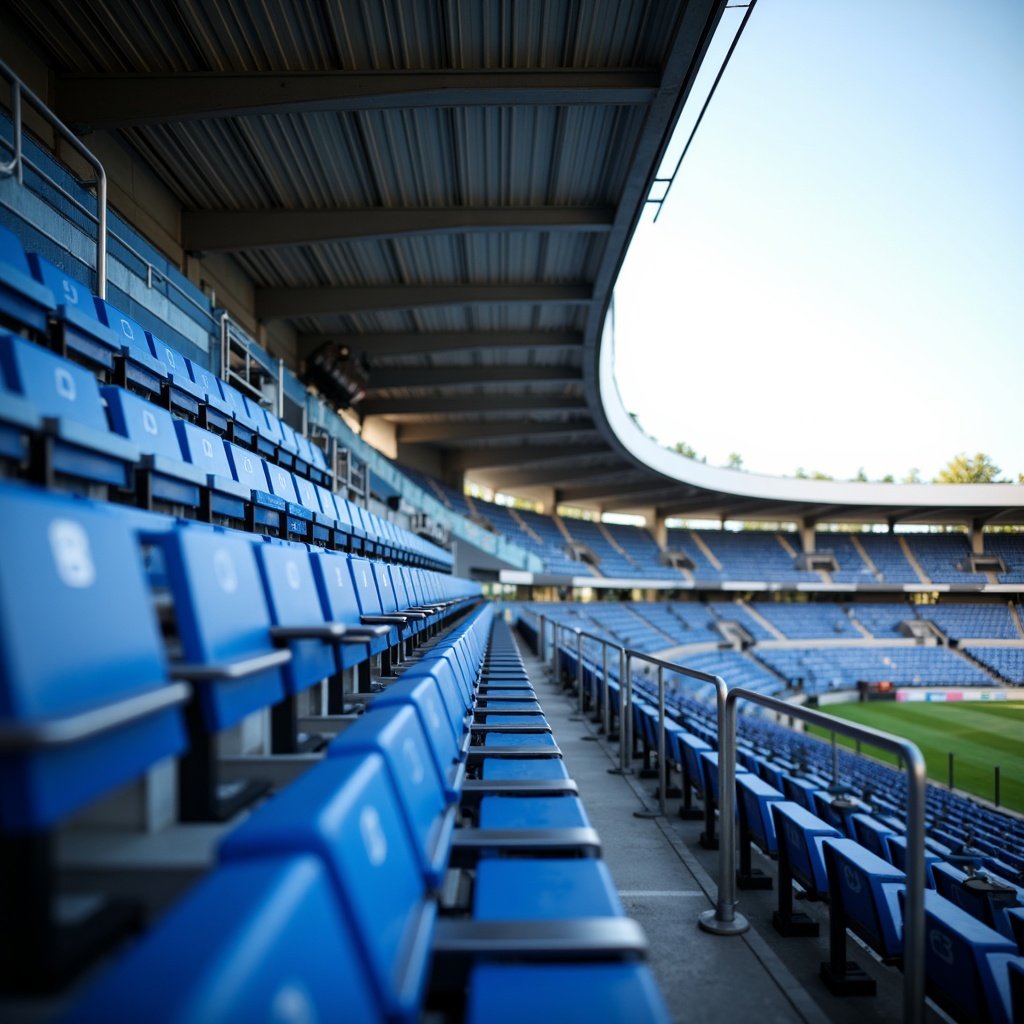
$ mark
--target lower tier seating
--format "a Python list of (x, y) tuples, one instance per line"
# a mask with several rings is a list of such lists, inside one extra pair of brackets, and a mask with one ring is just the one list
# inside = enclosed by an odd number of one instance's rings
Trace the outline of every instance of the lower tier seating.
[(335, 1019), (367, 1021), (509, 1020), (556, 1021), (578, 1018), (668, 1022), (667, 1010), (644, 958), (646, 942), (638, 926), (626, 917), (588, 821), (554, 743), (538, 743), (548, 727), (507, 625), (483, 605), (439, 639), (331, 743), (324, 758), (256, 810), (221, 842), (215, 868), (163, 921), (105, 972), (73, 1007), (69, 1020), (246, 1021), (261, 1019)]

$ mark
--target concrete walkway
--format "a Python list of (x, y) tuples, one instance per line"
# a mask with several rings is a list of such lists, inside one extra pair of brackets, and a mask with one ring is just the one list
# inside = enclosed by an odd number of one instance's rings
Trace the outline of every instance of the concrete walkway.
[[(676, 1022), (825, 1022), (898, 1022), (901, 1018), (902, 976), (897, 970), (880, 965), (851, 938), (848, 942), (848, 956), (869, 971), (878, 981), (878, 996), (841, 999), (832, 996), (818, 977), (820, 961), (828, 959), (828, 909), (813, 903), (798, 906), (822, 922), (821, 938), (781, 938), (770, 924), (777, 892), (740, 892), (738, 910), (752, 923), (749, 931), (740, 936), (715, 936), (698, 929), (697, 916), (715, 904), (718, 854), (698, 846), (703, 824), (678, 818), (679, 800), (668, 800), (666, 817), (636, 818), (635, 811), (657, 810), (656, 781), (609, 773), (618, 765), (618, 745), (598, 735), (599, 725), (577, 714), (577, 698), (552, 683), (549, 672), (520, 639), (520, 651), (572, 778), (577, 781), (588, 815), (601, 836), (604, 856), (628, 913), (644, 926), (651, 944), (650, 962)], [(774, 877), (774, 864), (755, 850), (754, 864)]]

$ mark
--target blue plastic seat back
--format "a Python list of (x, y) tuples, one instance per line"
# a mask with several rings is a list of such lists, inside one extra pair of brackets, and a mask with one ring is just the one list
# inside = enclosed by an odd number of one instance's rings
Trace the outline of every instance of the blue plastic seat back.
[(35, 253), (30, 253), (27, 258), (34, 278), (50, 289), (58, 306), (71, 307), (97, 323), (101, 324), (91, 293), (87, 287), (49, 261)]
[(330, 745), (327, 752), (329, 757), (377, 752), (385, 759), (393, 786), (408, 826), (411, 840), (421, 862), (422, 869), (433, 885), (441, 880), (434, 875), (434, 854), (443, 817), (448, 803), (442, 778), (415, 708), (410, 705), (396, 705), (369, 715), (364, 715), (339, 735)]
[(268, 484), (262, 461), (257, 455), (230, 442), (226, 442), (225, 446), (233, 478), (251, 490), (267, 492)]
[(30, 277), (31, 273), (26, 255), (20, 239), (12, 231), (0, 225), (0, 265), (15, 271), (26, 277)]
[(108, 386), (101, 389), (101, 393), (106, 401), (111, 424), (116, 432), (134, 442), (144, 454), (159, 455), (177, 461), (183, 461), (183, 456), (172, 416), (169, 411), (119, 387)]
[(298, 456), (307, 466), (312, 467), (315, 465), (315, 456), (312, 450), (313, 447), (306, 436), (299, 431), (295, 431), (295, 435)]
[[(163, 553), (184, 663), (214, 665), (249, 659), (276, 650), (269, 636), (270, 614), (256, 561), (254, 545), (242, 535), (184, 528), (152, 538)], [(236, 681), (202, 684), (198, 690), (210, 729), (220, 730), (240, 720), (245, 715), (280, 700), (284, 692), (279, 668), (270, 668)]]
[(207, 473), (232, 480), (232, 473), (223, 439), (216, 435), (184, 420), (175, 420), (175, 428), (183, 454), (186, 460)]
[(403, 679), (414, 680), (429, 679), (435, 688), (442, 701), (453, 735), (457, 738), (461, 737), (466, 728), (465, 721), (468, 706), (449, 673), (445, 673), (445, 659), (441, 657), (426, 657), (403, 673)]
[(298, 504), (298, 495), (293, 474), (277, 465), (260, 459), (265, 478), (263, 489), (289, 503)]
[[(189, 358), (181, 356), (186, 374), (207, 401), (219, 408), (226, 409), (226, 405), (223, 401), (217, 377), (214, 373)], [(159, 339), (151, 338), (154, 343), (162, 346), (170, 352), (176, 364), (178, 354)]]
[(12, 231), (0, 226), (0, 312), (22, 325), (44, 333), (47, 328), (47, 314), (55, 308), (57, 300), (50, 288), (33, 278), (21, 241)]
[(333, 1020), (343, 1006), (346, 1020), (379, 1021), (382, 1014), (359, 962), (358, 943), (353, 939), (324, 866), (314, 856), (300, 855), (292, 857), (272, 857), (225, 865), (212, 872), (83, 996), (70, 1012), (69, 1024), (109, 1020), (131, 1020), (162, 1024), (206, 1021), (221, 1024), (249, 1024), (254, 1021), (305, 1022)]
[(819, 839), (824, 837), (841, 838), (839, 832), (794, 801), (776, 801), (771, 807), (779, 848), (785, 846), (792, 874), (811, 894), (824, 894), (828, 892), (828, 880)]
[[(280, 626), (315, 626), (325, 624), (324, 615), (307, 550), (301, 546), (261, 544), (254, 547), (273, 623)], [(319, 639), (300, 639), (289, 642), (294, 657), (284, 670), (285, 678), (294, 693), (334, 673), (335, 665), (333, 647)]]
[(1006, 961), (1018, 954), (1014, 943), (933, 891), (925, 890), (925, 968), (927, 993), (956, 1019), (1009, 1023), (1009, 983), (1006, 974)]
[[(134, 533), (117, 518), (92, 508), (90, 503), (51, 496), (15, 486), (1, 486), (0, 491), (0, 722), (33, 724), (105, 706), (167, 685), (167, 665), (157, 620)], [(137, 775), (149, 764), (183, 748), (180, 719), (140, 723), (136, 732), (126, 729), (109, 731), (81, 744), (74, 743), (22, 760), (16, 752), (0, 761), (0, 820), (7, 828), (33, 828), (47, 825), (97, 795)]]
[(783, 794), (751, 771), (736, 777), (737, 796), (742, 802), (748, 829), (752, 832), (757, 842), (765, 852), (773, 853), (777, 848), (775, 828), (769, 803), (783, 800)]
[(117, 335), (122, 345), (135, 355), (142, 355), (145, 360), (150, 360), (155, 356), (163, 361), (161, 357), (153, 352), (148, 342), (145, 329), (136, 321), (103, 299), (97, 297), (93, 300), (99, 319)]
[(372, 562), (371, 566), (374, 580), (376, 584), (381, 609), (384, 614), (391, 614), (399, 611), (398, 602), (392, 583), (389, 566), (382, 562)]
[(276, 414), (258, 404), (254, 410), (250, 402), (250, 408), (258, 418), (260, 425), (260, 434), (274, 445), (280, 447), (283, 442), (283, 435), (280, 420)]
[(339, 522), (352, 528), (358, 534), (366, 533), (363, 527), (361, 518), (358, 514), (358, 508), (355, 504), (339, 495), (335, 495), (336, 506), (339, 514)]
[(433, 677), (426, 675), (418, 678), (413, 677), (403, 678), (389, 686), (369, 704), (369, 714), (397, 705), (410, 705), (415, 707), (442, 778), (446, 778), (452, 765), (461, 760), (460, 737), (454, 732), (441, 695)]
[(308, 443), (313, 467), (325, 474), (330, 474), (330, 468), (329, 468), (325, 451), (317, 444), (310, 440)]
[(361, 614), (348, 563), (349, 556), (338, 553), (314, 551), (310, 553), (310, 559), (322, 603), (327, 611), (329, 620), (349, 623), (354, 625), (360, 623)]
[(363, 615), (382, 615), (382, 608), (373, 573), (373, 565), (369, 559), (354, 557), (349, 562), (351, 575), (361, 610)]
[(333, 518), (333, 512), (322, 508), (316, 487), (307, 479), (301, 475), (294, 475), (293, 484), (298, 496), (298, 503), (313, 512), (319, 514), (325, 512)]
[(399, 607), (404, 608), (413, 608), (420, 603), (413, 598), (408, 589), (404, 572), (405, 566), (394, 565), (390, 565), (389, 570), (391, 577), (391, 582)]
[(312, 768), (257, 811), (225, 839), (219, 854), (224, 862), (303, 852), (315, 854), (325, 865), (357, 938), (361, 962), (390, 1018), (413, 1019), (420, 1003), (429, 961), (429, 944), (436, 912), (435, 904), (428, 899), (419, 866), (381, 755), (374, 753), (329, 758)]
[[(221, 395), (237, 421), (251, 430), (259, 432), (266, 427), (265, 417), (257, 417), (250, 408), (245, 396), (231, 385), (222, 380), (218, 379)], [(258, 402), (255, 407), (259, 409)]]
[(298, 435), (294, 429), (284, 421), (280, 421), (281, 433), (281, 442), (284, 448), (293, 455), (299, 455), (300, 450), (299, 446)]
[(110, 432), (96, 377), (89, 371), (53, 353), (14, 335), (0, 335), (0, 368), (9, 388), (32, 401), (41, 416), (66, 419), (104, 433)]
[(172, 348), (163, 338), (159, 338), (150, 331), (145, 331), (145, 342), (154, 358), (159, 359), (167, 369), (167, 375), (176, 385), (197, 398), (206, 398), (203, 389), (197, 385), (188, 372), (188, 361), (176, 348)]
[(905, 874), (850, 839), (825, 840), (824, 846), (830, 897), (834, 902), (840, 899), (848, 924), (878, 952), (885, 957), (899, 956), (902, 948), (902, 916), (898, 910), (897, 883), (905, 887)]
[(317, 484), (313, 485), (317, 495), (321, 509), (324, 515), (343, 526), (350, 525), (341, 515), (338, 509), (334, 494), (328, 489), (322, 485)]

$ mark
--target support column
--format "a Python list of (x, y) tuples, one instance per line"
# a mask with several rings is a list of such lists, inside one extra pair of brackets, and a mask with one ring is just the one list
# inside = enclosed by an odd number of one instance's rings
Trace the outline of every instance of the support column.
[(816, 547), (816, 520), (812, 518), (806, 518), (800, 520), (798, 525), (801, 538), (802, 550), (804, 554), (811, 554), (815, 553)]
[(665, 517), (659, 514), (657, 508), (653, 507), (639, 512), (644, 516), (647, 530), (652, 536), (661, 549), (667, 549), (667, 525)]
[(968, 522), (968, 533), (971, 552), (978, 555), (984, 554), (984, 535), (983, 531), (986, 519), (974, 518)]
[(541, 511), (545, 514), (551, 516), (555, 515), (558, 503), (558, 494), (556, 488), (553, 487), (549, 488), (541, 488), (539, 491), (538, 503), (542, 506)]

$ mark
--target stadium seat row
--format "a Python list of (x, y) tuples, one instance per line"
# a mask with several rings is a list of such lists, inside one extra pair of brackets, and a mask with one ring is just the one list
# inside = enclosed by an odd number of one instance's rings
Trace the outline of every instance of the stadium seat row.
[(414, 565), (450, 569), (452, 556), (432, 543), (342, 498), (327, 487), (191, 422), (173, 417), (170, 412), (118, 386), (100, 386), (90, 371), (16, 335), (0, 333), (0, 458), (10, 471), (51, 488), (62, 487), (133, 503), (145, 509), (162, 511)]
[(626, 918), (591, 828), (505, 624), (484, 605), (438, 642), (370, 704), (366, 714), (332, 742), (323, 761), (269, 801), (221, 843), (216, 869), (151, 934), (127, 954), (73, 1009), (72, 1021), (102, 1021), (118, 1015), (153, 1021), (215, 1021), (346, 1019), (361, 1021), (418, 1021), (427, 1012), (448, 1020), (495, 1022), (589, 1019), (669, 1020), (660, 993), (643, 959), (645, 940), (635, 923)]
[(323, 451), (250, 397), (162, 341), (108, 301), (92, 296), (82, 284), (36, 253), (25, 254), (17, 235), (0, 227), (0, 320), (19, 332), (23, 332), (92, 371), (102, 381), (118, 384), (239, 445), (297, 472), (316, 483), (330, 485), (332, 474)]
[[(298, 747), (296, 697), (326, 678), (328, 711), (344, 710), (342, 671), (357, 668), (360, 689), (370, 690), (369, 662), (378, 656), (385, 673), (403, 658), (413, 641), (479, 600), (479, 585), (422, 569), (395, 565), (34, 488), (25, 484), (0, 484), (0, 856), (8, 872), (24, 871), (34, 884), (0, 889), (0, 975), (7, 981), (47, 983), (76, 969), (51, 907), (56, 889), (50, 848), (53, 830), (93, 800), (140, 776), (162, 759), (177, 758), (179, 819), (220, 821), (267, 789), (267, 785), (221, 787), (217, 777), (217, 736), (256, 711), (271, 708), (272, 750), (285, 753)], [(85, 951), (97, 946), (96, 934), (79, 928)], [(129, 926), (135, 918), (119, 918), (111, 928)]]

